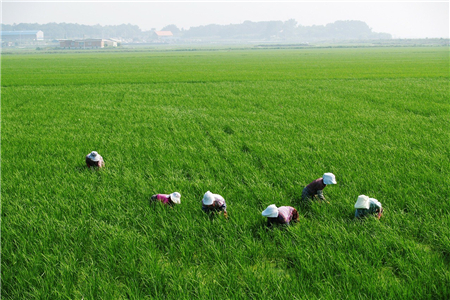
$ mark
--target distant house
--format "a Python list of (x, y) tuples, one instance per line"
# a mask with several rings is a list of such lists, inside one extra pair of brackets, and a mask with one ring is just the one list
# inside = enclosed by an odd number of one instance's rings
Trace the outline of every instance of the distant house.
[(155, 31), (156, 36), (159, 38), (164, 38), (173, 37), (173, 33), (170, 31)]
[(66, 40), (59, 40), (60, 44), (60, 48), (69, 48), (67, 49), (75, 48), (79, 48), (83, 49), (90, 48), (96, 48), (113, 47), (117, 47), (117, 42), (112, 40), (102, 39), (70, 39)]
[(152, 36), (153, 42), (160, 43), (168, 43), (172, 42), (176, 39), (171, 31), (154, 31)]
[(117, 47), (118, 45), (118, 41), (113, 39), (108, 39), (104, 40), (104, 46), (113, 47)]
[(26, 31), (1, 31), (1, 38), (2, 42), (10, 42), (27, 43), (37, 41), (43, 41), (44, 39), (44, 35), (43, 31), (39, 30), (30, 30)]

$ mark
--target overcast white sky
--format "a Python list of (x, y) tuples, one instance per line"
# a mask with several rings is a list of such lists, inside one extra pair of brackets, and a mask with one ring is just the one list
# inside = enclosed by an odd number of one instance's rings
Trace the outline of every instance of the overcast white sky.
[(43, 1), (33, 0), (1, 0), (2, 24), (25, 23), (36, 23), (43, 24), (52, 22), (61, 23), (75, 23), (89, 25), (109, 25), (130, 24), (139, 26), (143, 30), (149, 30), (153, 28), (159, 30), (166, 25), (174, 24), (179, 28), (189, 29), (189, 27), (212, 24), (219, 24), (224, 25), (241, 23), (247, 20), (256, 22), (263, 21), (295, 19), (299, 25), (307, 26), (316, 25), (324, 25), (339, 20), (355, 20), (364, 21), (375, 32), (384, 32), (392, 34), (394, 38), (430, 38), (437, 37), (449, 38), (449, 1), (363, 1), (276, 1), (152, 1), (83, 1), (79, 0), (65, 2), (52, 0)]

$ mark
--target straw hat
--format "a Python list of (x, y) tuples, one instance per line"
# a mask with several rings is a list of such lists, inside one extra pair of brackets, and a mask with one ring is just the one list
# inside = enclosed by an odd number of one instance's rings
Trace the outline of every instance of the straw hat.
[(329, 184), (337, 184), (335, 177), (336, 176), (332, 173), (324, 173), (323, 178), (324, 184), (328, 185)]
[(171, 199), (174, 203), (179, 204), (181, 203), (181, 194), (177, 192), (174, 192), (169, 195)]
[(202, 200), (203, 204), (208, 205), (209, 205), (213, 204), (214, 200), (214, 194), (209, 191), (207, 191), (204, 195), (203, 199)]
[(354, 207), (357, 209), (369, 209), (370, 205), (370, 201), (368, 196), (364, 195), (362, 195), (358, 196), (358, 197)]
[(89, 154), (88, 158), (93, 161), (95, 162), (100, 161), (101, 157), (96, 151), (93, 151)]
[(269, 205), (262, 213), (263, 216), (271, 218), (275, 218), (278, 217), (278, 209), (275, 204), (271, 204), (273, 205)]

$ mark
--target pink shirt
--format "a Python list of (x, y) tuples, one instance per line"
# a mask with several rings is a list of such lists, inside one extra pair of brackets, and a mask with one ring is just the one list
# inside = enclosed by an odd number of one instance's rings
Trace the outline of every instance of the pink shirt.
[(160, 201), (165, 204), (169, 204), (170, 202), (170, 195), (166, 194), (157, 194), (156, 197), (157, 200)]
[(290, 206), (282, 206), (278, 208), (278, 212), (279, 214), (278, 219), (282, 219), (287, 225), (292, 219), (292, 215), (295, 209), (296, 208), (294, 208)]

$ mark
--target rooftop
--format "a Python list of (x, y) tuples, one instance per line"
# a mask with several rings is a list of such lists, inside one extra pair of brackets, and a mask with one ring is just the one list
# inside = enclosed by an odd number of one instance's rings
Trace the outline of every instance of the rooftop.
[(26, 31), (1, 31), (1, 33), (0, 33), (2, 36), (15, 35), (26, 35), (37, 34), (37, 33), (42, 31), (40, 30), (28, 30)]
[(173, 36), (173, 33), (170, 31), (155, 31), (155, 33), (159, 36)]

